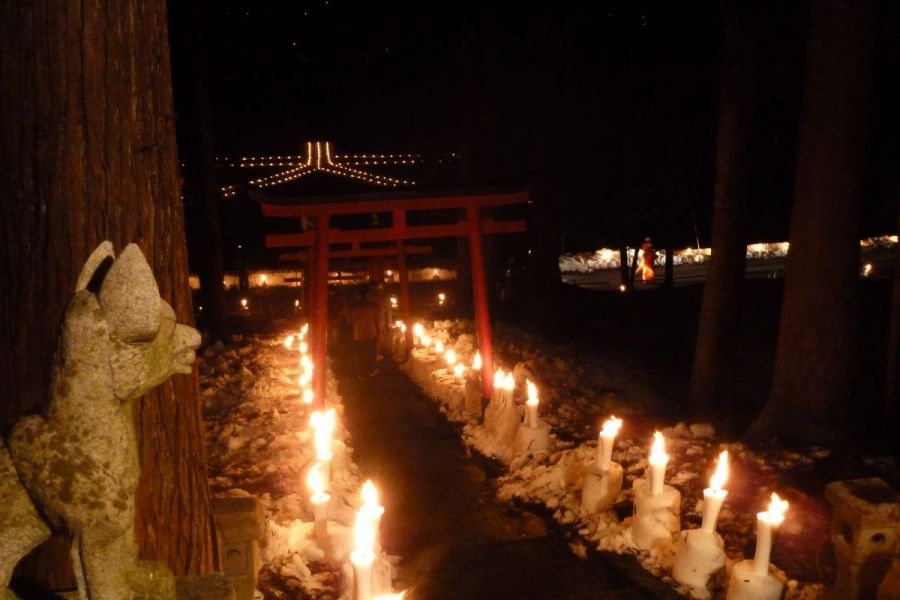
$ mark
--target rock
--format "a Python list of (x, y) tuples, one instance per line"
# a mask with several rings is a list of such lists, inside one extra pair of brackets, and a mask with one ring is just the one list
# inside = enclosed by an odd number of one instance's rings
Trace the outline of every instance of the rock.
[(176, 600), (236, 600), (234, 588), (229, 580), (222, 573), (210, 573), (199, 575), (177, 577), (176, 582)]

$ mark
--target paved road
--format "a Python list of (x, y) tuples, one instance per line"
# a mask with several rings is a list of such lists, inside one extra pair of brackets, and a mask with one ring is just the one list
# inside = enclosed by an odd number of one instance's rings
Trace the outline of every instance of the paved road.
[(395, 367), (384, 367), (379, 375), (363, 381), (345, 375), (341, 379), (341, 392), (344, 398), (346, 424), (353, 437), (354, 456), (364, 476), (379, 482), (386, 510), (381, 529), (382, 542), (387, 552), (404, 557), (399, 569), (398, 589), (413, 588), (412, 599), (579, 599), (598, 598), (641, 599), (675, 597), (668, 588), (649, 578), (637, 585), (629, 575), (646, 576), (633, 564), (616, 565), (598, 554), (582, 561), (568, 549), (564, 533), (548, 526), (538, 515), (497, 502), (488, 463), (468, 456), (460, 440), (459, 432), (445, 421), (435, 406)]

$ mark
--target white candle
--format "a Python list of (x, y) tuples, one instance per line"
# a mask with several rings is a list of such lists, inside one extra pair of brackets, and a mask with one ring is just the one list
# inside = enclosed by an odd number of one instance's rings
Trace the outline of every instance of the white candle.
[(622, 420), (611, 415), (603, 424), (599, 434), (597, 456), (596, 460), (598, 469), (602, 472), (609, 470), (612, 459), (612, 452), (616, 437), (622, 425)]
[(473, 370), (480, 371), (482, 367), (482, 359), (479, 351), (477, 351), (473, 359), (472, 368)]
[(756, 549), (753, 564), (754, 573), (758, 575), (768, 575), (769, 567), (773, 534), (773, 529), (777, 528), (784, 520), (786, 511), (788, 507), (788, 502), (781, 500), (777, 494), (773, 492), (771, 498), (768, 511), (757, 513), (757, 521), (758, 525)]
[(332, 437), (335, 426), (335, 411), (333, 407), (325, 411), (313, 411), (310, 416), (310, 424), (314, 431), (314, 445), (317, 460), (322, 464), (323, 476), (325, 488), (326, 490), (330, 482), (331, 475), (330, 470), (330, 463), (333, 456), (332, 449)]
[(527, 396), (526, 406), (527, 412), (528, 427), (534, 429), (538, 427), (538, 413), (539, 399), (536, 386), (530, 380), (526, 380)]
[(650, 492), (653, 497), (663, 492), (665, 472), (669, 458), (665, 451), (665, 437), (658, 431), (654, 433), (654, 440), (649, 458), (650, 476)]
[(434, 345), (434, 349), (437, 354), (443, 354), (444, 350), (444, 345), (442, 341), (441, 340), (437, 340)]
[(448, 367), (454, 367), (457, 363), (457, 359), (455, 351), (452, 349), (448, 349), (445, 354), (445, 360)]
[(292, 335), (288, 335), (284, 340), (284, 345), (286, 349), (290, 350), (292, 347), (294, 340), (294, 336)]
[(327, 540), (327, 518), (328, 506), (330, 499), (330, 495), (325, 492), (325, 485), (321, 463), (316, 463), (310, 469), (307, 478), (307, 485), (312, 493), (310, 499), (314, 509), (314, 528), (316, 539), (321, 543)]
[(384, 513), (384, 507), (378, 504), (378, 491), (371, 480), (367, 480), (364, 484), (361, 491), (361, 495), (363, 503), (359, 510), (361, 514), (369, 518), (371, 528), (375, 537), (380, 527), (380, 521)]
[(313, 403), (314, 393), (312, 389), (308, 387), (304, 387), (302, 395), (302, 400), (303, 404), (310, 405)]
[(717, 519), (724, 500), (728, 493), (723, 487), (728, 478), (728, 466), (729, 456), (727, 450), (723, 450), (719, 456), (716, 469), (710, 480), (710, 487), (704, 489), (704, 501), (702, 522), (701, 529), (711, 533), (715, 532)]
[(309, 347), (307, 342), (306, 341), (301, 341), (298, 346), (299, 350), (302, 355), (306, 355), (308, 352)]
[(419, 339), (420, 339), (420, 345), (424, 348), (428, 348), (431, 344), (431, 340), (430, 336), (426, 335), (422, 335)]
[(373, 588), (372, 569), (375, 556), (374, 551), (375, 538), (370, 517), (361, 510), (357, 512), (354, 530), (356, 545), (350, 556), (353, 565), (355, 578), (356, 600), (370, 600), (373, 595)]

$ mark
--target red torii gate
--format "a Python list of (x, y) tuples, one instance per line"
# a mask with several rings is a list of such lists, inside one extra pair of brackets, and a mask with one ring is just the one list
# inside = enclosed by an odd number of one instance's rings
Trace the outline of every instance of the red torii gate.
[[(327, 313), (328, 298), (327, 283), (329, 258), (335, 256), (374, 256), (397, 252), (403, 313), (408, 323), (411, 316), (405, 242), (409, 240), (466, 236), (469, 240), (477, 339), (482, 359), (482, 394), (489, 398), (492, 392), (493, 378), (493, 360), (487, 287), (482, 235), (526, 232), (525, 220), (496, 220), (482, 217), (481, 210), (485, 207), (522, 204), (529, 202), (529, 192), (524, 190), (512, 192), (463, 193), (434, 195), (398, 193), (388, 194), (364, 194), (333, 199), (323, 198), (278, 198), (252, 194), (260, 201), (264, 217), (303, 219), (312, 217), (315, 221), (314, 231), (285, 234), (270, 234), (266, 236), (266, 248), (309, 247), (312, 255), (310, 283), (312, 292), (311, 315), (311, 346), (315, 367), (313, 374), (314, 405), (324, 407), (328, 318)], [(391, 226), (360, 229), (340, 229), (330, 227), (331, 216), (379, 213), (393, 214)], [(465, 210), (465, 218), (450, 223), (431, 225), (407, 225), (407, 211), (444, 211), (449, 209)], [(360, 248), (360, 243), (392, 242), (397, 245), (389, 250)], [(351, 244), (351, 250), (331, 250), (330, 244)]]

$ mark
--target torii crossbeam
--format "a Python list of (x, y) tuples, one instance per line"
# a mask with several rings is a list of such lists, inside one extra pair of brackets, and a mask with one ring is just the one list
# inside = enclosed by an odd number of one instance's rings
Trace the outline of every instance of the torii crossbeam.
[[(330, 248), (330, 244), (354, 244), (356, 249), (363, 242), (395, 242), (397, 252), (403, 312), (407, 321), (411, 315), (405, 242), (411, 240), (466, 236), (469, 242), (478, 347), (482, 358), (482, 395), (490, 399), (493, 383), (493, 360), (489, 309), (482, 235), (526, 232), (525, 220), (496, 220), (482, 217), (482, 210), (487, 207), (516, 205), (530, 202), (527, 189), (509, 192), (482, 192), (431, 194), (416, 193), (368, 194), (338, 197), (298, 198), (269, 197), (258, 193), (251, 194), (262, 206), (263, 216), (270, 217), (314, 220), (314, 230), (293, 234), (271, 234), (266, 236), (266, 247), (271, 248), (308, 247), (312, 255), (310, 280), (312, 289), (311, 326), (313, 360), (317, 367), (313, 372), (314, 404), (323, 408), (325, 400), (325, 373), (328, 321), (327, 275), (329, 259), (342, 251)], [(331, 216), (378, 213), (392, 213), (392, 222), (389, 226), (360, 229), (338, 229), (331, 226)], [(407, 212), (444, 211), (457, 208), (465, 217), (450, 223), (431, 225), (408, 225)], [(411, 331), (408, 327), (407, 344), (409, 349)]]

